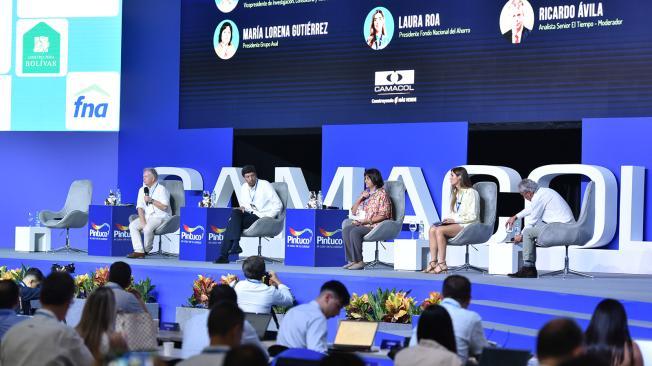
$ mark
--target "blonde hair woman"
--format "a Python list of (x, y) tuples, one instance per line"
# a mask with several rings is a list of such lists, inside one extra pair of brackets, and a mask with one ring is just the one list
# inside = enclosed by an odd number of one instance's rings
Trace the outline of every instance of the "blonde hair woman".
[(422, 272), (438, 274), (441, 273), (446, 273), (448, 269), (446, 262), (446, 250), (447, 240), (454, 237), (466, 226), (479, 221), (479, 215), (480, 205), (478, 192), (473, 188), (468, 173), (464, 167), (456, 167), (451, 169), (450, 176), (451, 191), (450, 212), (447, 218), (442, 221), (440, 225), (435, 224), (430, 228), (429, 233), (430, 261), (427, 268)]
[(76, 328), (78, 333), (93, 356), (98, 364), (102, 364), (104, 356), (111, 351), (123, 352), (128, 350), (126, 342), (120, 333), (113, 332), (117, 313), (114, 291), (107, 287), (101, 287), (96, 290), (88, 297), (84, 306), (81, 319)]

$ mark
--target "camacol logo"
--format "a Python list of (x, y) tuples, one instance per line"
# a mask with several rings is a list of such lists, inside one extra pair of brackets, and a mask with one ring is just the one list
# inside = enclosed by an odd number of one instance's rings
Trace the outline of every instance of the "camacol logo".
[(203, 238), (205, 231), (204, 227), (199, 225), (191, 228), (187, 225), (183, 224), (183, 230), (181, 233), (181, 239), (183, 240), (194, 241), (201, 241)]
[(104, 90), (96, 84), (94, 84), (86, 88), (75, 94), (76, 99), (74, 103), (74, 118), (106, 118), (109, 105), (109, 103), (94, 103), (92, 99), (87, 99), (87, 94), (95, 92), (98, 95), (107, 99), (111, 96)]
[(89, 237), (96, 238), (108, 238), (109, 233), (110, 229), (110, 225), (108, 223), (104, 223), (98, 226), (95, 222), (91, 223), (91, 228), (89, 231)]
[[(306, 245), (309, 244), (313, 236), (313, 231), (308, 228), (298, 231), (290, 227), (289, 229), (290, 235), (287, 236), (287, 242), (294, 244), (302, 244)], [(301, 237), (305, 233), (309, 233), (303, 237)]]
[(341, 238), (333, 238), (331, 237), (343, 230), (339, 229), (338, 229), (334, 231), (327, 231), (323, 228), (319, 228), (320, 235), (318, 236), (317, 237), (317, 244), (320, 245), (343, 245), (343, 239)]
[(113, 238), (116, 239), (131, 239), (129, 229), (129, 227), (117, 223), (114, 225), (116, 229), (113, 233)]
[(374, 91), (378, 94), (384, 95), (399, 94), (408, 94), (414, 91), (415, 75), (414, 70), (399, 70), (395, 71), (381, 71), (375, 72), (375, 86)]
[(226, 231), (226, 228), (219, 228), (213, 225), (210, 226), (211, 230), (212, 231), (208, 233), (208, 240), (211, 241), (223, 241), (224, 237), (223, 233)]

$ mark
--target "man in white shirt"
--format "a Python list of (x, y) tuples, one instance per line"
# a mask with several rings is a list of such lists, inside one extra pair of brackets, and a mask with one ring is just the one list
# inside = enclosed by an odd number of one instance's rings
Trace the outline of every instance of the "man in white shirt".
[(563, 198), (553, 189), (541, 187), (535, 182), (529, 179), (524, 179), (519, 183), (518, 188), (520, 193), (530, 204), (526, 204), (525, 208), (514, 216), (508, 219), (506, 226), (510, 229), (516, 220), (525, 219), (524, 229), (521, 235), (515, 235), (514, 242), (523, 242), (523, 267), (517, 272), (509, 275), (510, 277), (519, 278), (536, 278), (538, 275), (535, 265), (536, 259), (536, 239), (547, 224), (554, 223), (571, 223), (575, 221), (573, 214), (569, 206)]
[[(200, 314), (194, 316), (185, 323), (183, 333), (182, 352), (184, 356), (192, 356), (200, 353), (210, 342), (207, 330), (207, 325), (209, 314), (209, 310), (204, 313)], [(227, 285), (223, 284), (214, 287), (211, 291), (209, 296), (208, 307), (210, 309), (219, 302), (230, 301), (237, 305), (237, 295), (234, 289)], [(267, 351), (259, 339), (255, 328), (245, 319), (243, 326), (243, 331), (241, 344), (250, 344), (258, 347), (264, 354), (267, 358)]]
[(74, 328), (69, 327), (63, 323), (70, 305), (73, 301), (75, 286), (72, 278), (68, 273), (60, 272), (53, 272), (43, 281), (40, 297), (42, 308), (37, 310), (32, 318), (21, 322), (13, 326), (5, 335), (0, 346), (0, 364), (15, 366), (50, 365), (62, 365), (85, 366), (94, 364), (94, 358)]
[(272, 185), (266, 180), (258, 179), (255, 167), (252, 165), (245, 165), (241, 172), (245, 180), (241, 188), (239, 198), (240, 207), (234, 208), (229, 219), (222, 243), (220, 256), (215, 261), (215, 263), (229, 263), (228, 254), (237, 254), (242, 252), (239, 243), (242, 231), (248, 228), (260, 218), (267, 217), (273, 218), (277, 216), (283, 207), (282, 203)]
[[(164, 220), (171, 216), (170, 199), (170, 195), (165, 186), (159, 184), (157, 171), (153, 168), (145, 168), (143, 171), (143, 185), (138, 193), (137, 203), (138, 219), (131, 222), (129, 226), (133, 249), (133, 252), (126, 257), (133, 258), (144, 258), (147, 252), (151, 251), (153, 247), (154, 231), (162, 224)], [(144, 237), (144, 246), (141, 237), (141, 230)]]
[(290, 306), (294, 304), (294, 299), (289, 287), (281, 283), (280, 279), (273, 271), (267, 272), (265, 263), (262, 257), (256, 256), (251, 256), (244, 261), (242, 267), (246, 280), (238, 281), (234, 287), (237, 294), (238, 302), (238, 306), (244, 311), (248, 313), (270, 313), (272, 306)]
[(244, 314), (235, 303), (228, 301), (223, 301), (213, 306), (208, 317), (208, 331), (210, 338), (210, 345), (202, 350), (201, 354), (192, 357), (182, 362), (178, 363), (179, 366), (221, 366), (227, 353), (231, 348), (236, 347), (240, 344), (243, 332)]
[(325, 283), (321, 287), (319, 296), (314, 300), (306, 304), (299, 305), (289, 310), (280, 326), (277, 339), (278, 344), (291, 348), (302, 348), (312, 350), (317, 352), (326, 353), (328, 349), (327, 340), (327, 319), (337, 316), (341, 311), (342, 308), (348, 305), (350, 297), (348, 290), (341, 282), (332, 280)]
[[(466, 277), (458, 275), (451, 275), (446, 278), (442, 286), (442, 295), (444, 298), (440, 305), (447, 310), (451, 318), (455, 335), (458, 355), (465, 365), (469, 357), (481, 355), (482, 349), (488, 346), (488, 342), (485, 336), (480, 315), (474, 311), (468, 310), (471, 300), (471, 283)], [(417, 346), (417, 328), (415, 324), (410, 342), (410, 346)]]

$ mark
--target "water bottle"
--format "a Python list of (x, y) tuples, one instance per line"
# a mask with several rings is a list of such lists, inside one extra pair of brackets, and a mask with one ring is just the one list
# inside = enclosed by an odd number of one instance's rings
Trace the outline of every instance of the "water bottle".
[(122, 201), (121, 200), (121, 192), (119, 188), (117, 188), (116, 191), (116, 205), (121, 205)]
[(28, 225), (30, 228), (33, 224), (34, 220), (33, 214), (30, 212), (28, 212)]
[(217, 194), (215, 190), (213, 190), (213, 192), (211, 194), (211, 207), (217, 207)]
[(520, 235), (521, 231), (521, 221), (522, 220), (518, 219), (514, 222), (514, 224), (512, 228), (513, 233), (512, 240), (518, 235)]
[(38, 211), (35, 213), (34, 222), (34, 226), (39, 227), (41, 226), (40, 217), (39, 219), (40, 211)]
[(320, 190), (317, 195), (317, 209), (322, 209), (323, 207), (323, 200), (322, 191)]
[(425, 230), (423, 221), (420, 221), (418, 227), (419, 235), (419, 239), (423, 240), (424, 238), (425, 240), (424, 231)]

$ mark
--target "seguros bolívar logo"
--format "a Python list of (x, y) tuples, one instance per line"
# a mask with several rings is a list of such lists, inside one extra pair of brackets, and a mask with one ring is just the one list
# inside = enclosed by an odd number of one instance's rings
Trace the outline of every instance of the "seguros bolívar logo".
[(107, 223), (103, 223), (100, 225), (95, 224), (97, 223), (92, 222), (91, 227), (89, 231), (89, 237), (91, 238), (95, 238), (104, 239), (108, 238), (110, 230), (110, 225)]
[(187, 225), (183, 224), (183, 229), (181, 232), (181, 238), (182, 240), (191, 241), (200, 241), (203, 239), (205, 231), (204, 227), (199, 225), (191, 228)]
[(210, 226), (211, 230), (208, 234), (208, 240), (211, 241), (222, 241), (224, 240), (224, 236), (223, 234), (226, 230), (226, 228), (220, 228), (213, 225)]
[(118, 223), (114, 224), (115, 228), (113, 232), (113, 238), (116, 239), (130, 240), (131, 238), (128, 226), (125, 226)]
[(294, 229), (291, 226), (288, 230), (290, 234), (287, 237), (287, 242), (293, 244), (299, 244), (308, 245), (312, 239), (313, 235), (313, 231), (308, 228), (299, 231)]
[(343, 245), (343, 238), (333, 238), (334, 234), (341, 233), (342, 229), (338, 229), (334, 231), (327, 231), (323, 228), (319, 228), (319, 234), (316, 239), (316, 244), (321, 245), (339, 245), (339, 246)]

